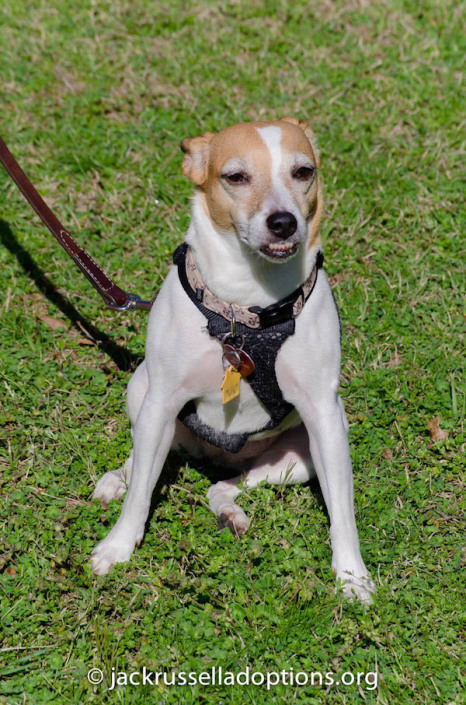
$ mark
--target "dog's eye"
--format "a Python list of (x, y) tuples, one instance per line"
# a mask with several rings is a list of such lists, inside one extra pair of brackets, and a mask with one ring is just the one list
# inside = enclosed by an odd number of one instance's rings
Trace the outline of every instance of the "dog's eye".
[(240, 172), (236, 172), (234, 173), (222, 174), (221, 177), (222, 178), (229, 183), (236, 185), (241, 184), (245, 184), (249, 182), (249, 178), (247, 174)]
[(297, 180), (302, 181), (306, 181), (310, 180), (316, 170), (310, 166), (302, 166), (293, 171), (292, 176)]

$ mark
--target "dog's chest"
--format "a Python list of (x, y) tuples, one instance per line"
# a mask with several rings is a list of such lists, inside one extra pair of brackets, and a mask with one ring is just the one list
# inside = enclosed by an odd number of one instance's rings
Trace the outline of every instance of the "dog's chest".
[(230, 433), (246, 433), (250, 434), (266, 425), (271, 417), (261, 404), (245, 378), (241, 378), (239, 395), (224, 405), (222, 401), (221, 385), (223, 378), (223, 367), (220, 374), (216, 373), (211, 381), (214, 381), (214, 387), (210, 386), (210, 391), (194, 401), (199, 419), (206, 425), (218, 430)]
[[(292, 411), (292, 407), (284, 399), (276, 377), (275, 364), (277, 356), (288, 337), (294, 334), (295, 324), (294, 320), (281, 323), (266, 329), (253, 330), (243, 325), (235, 326), (235, 333), (230, 332), (228, 322), (220, 316), (213, 316), (208, 323), (208, 331), (213, 344), (211, 369), (215, 370), (217, 384), (212, 393), (202, 395), (194, 400), (196, 419), (192, 402), (188, 414), (186, 409), (181, 418), (191, 430), (202, 437), (203, 433), (215, 437), (206, 429), (202, 430), (199, 424), (231, 434), (245, 433), (249, 435), (258, 431), (264, 432), (276, 429)], [(236, 380), (234, 393), (230, 395), (225, 393), (231, 371)], [(220, 362), (226, 371), (221, 386), (223, 393), (220, 398), (218, 379)], [(228, 445), (231, 441), (235, 444), (240, 441), (230, 438), (222, 441)]]

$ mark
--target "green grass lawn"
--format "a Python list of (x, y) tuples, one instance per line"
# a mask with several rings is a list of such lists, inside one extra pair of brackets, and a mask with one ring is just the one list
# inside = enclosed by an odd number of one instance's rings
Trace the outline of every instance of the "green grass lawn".
[[(191, 704), (298, 703), (456, 704), (464, 702), (460, 631), (465, 599), (462, 547), (462, 484), (465, 396), (462, 381), (464, 271), (461, 102), (464, 21), (459, 3), (448, 0), (321, 1), (247, 0), (172, 2), (141, 0), (10, 0), (0, 5), (1, 134), (46, 199), (82, 244), (121, 286), (147, 297), (157, 292), (189, 223), (190, 183), (181, 175), (180, 139), (241, 121), (293, 115), (311, 122), (322, 149), (326, 207), (323, 230), (326, 262), (343, 323), (342, 395), (349, 418), (359, 532), (363, 556), (379, 588), (370, 610), (334, 595), (327, 519), (317, 487), (258, 488), (241, 500), (253, 523), (241, 542), (218, 530), (204, 498), (213, 476), (211, 468), (192, 467), (186, 457), (171, 456), (156, 490), (153, 515), (143, 546), (106, 578), (93, 578), (88, 563), (90, 551), (116, 521), (121, 504), (113, 501), (106, 510), (90, 498), (97, 478), (124, 461), (132, 445), (125, 415), (125, 389), (132, 369), (143, 356), (147, 313), (111, 313), (52, 238), (0, 168), (1, 453), (0, 542), (0, 703), (4, 705), (55, 703)], [(108, 692), (113, 672), (156, 671), (259, 671), (330, 672), (339, 685), (220, 686), (119, 685)], [(350, 682), (357, 673), (377, 673), (377, 687)], [(90, 668), (101, 668), (105, 682), (93, 686), (86, 677)], [(437, 416), (445, 438), (433, 439), (428, 426)]]

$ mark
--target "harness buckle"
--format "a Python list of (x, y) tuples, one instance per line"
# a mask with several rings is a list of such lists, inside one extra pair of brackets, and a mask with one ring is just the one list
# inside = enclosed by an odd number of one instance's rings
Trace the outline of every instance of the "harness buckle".
[(270, 326), (279, 324), (294, 319), (294, 314), (293, 307), (300, 295), (304, 300), (304, 295), (302, 289), (300, 289), (298, 297), (296, 291), (289, 296), (276, 303), (270, 305), (264, 308), (257, 306), (250, 307), (250, 311), (257, 314), (259, 318), (261, 328), (265, 328)]

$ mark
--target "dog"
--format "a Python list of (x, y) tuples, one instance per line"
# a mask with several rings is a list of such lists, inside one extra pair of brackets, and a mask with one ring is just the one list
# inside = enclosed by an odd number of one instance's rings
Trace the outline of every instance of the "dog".
[(333, 573), (346, 596), (370, 604), (374, 586), (361, 556), (354, 512), (352, 474), (345, 411), (338, 393), (340, 360), (340, 319), (322, 263), (319, 227), (323, 209), (322, 190), (318, 174), (321, 162), (314, 132), (306, 122), (287, 117), (277, 121), (236, 124), (217, 133), (208, 132), (182, 141), (184, 175), (195, 184), (191, 221), (185, 241), (175, 252), (174, 263), (151, 310), (148, 326), (146, 356), (128, 384), (127, 409), (132, 426), (133, 452), (121, 469), (108, 472), (98, 482), (93, 496), (107, 503), (122, 496), (128, 488), (119, 519), (105, 539), (94, 549), (91, 560), (94, 573), (106, 575), (114, 564), (127, 561), (143, 537), (152, 494), (170, 448), (183, 448), (195, 456), (207, 456), (215, 463), (239, 468), (241, 475), (210, 486), (208, 500), (221, 528), (228, 526), (238, 537), (249, 528), (249, 518), (235, 501), (244, 488), (250, 489), (266, 479), (271, 484), (307, 482), (316, 473), (329, 514)]

